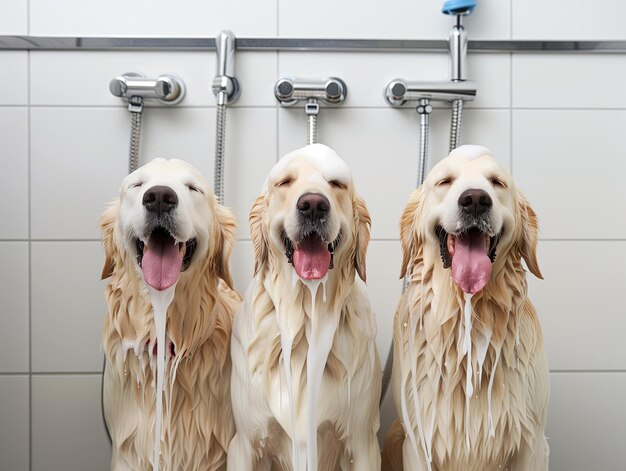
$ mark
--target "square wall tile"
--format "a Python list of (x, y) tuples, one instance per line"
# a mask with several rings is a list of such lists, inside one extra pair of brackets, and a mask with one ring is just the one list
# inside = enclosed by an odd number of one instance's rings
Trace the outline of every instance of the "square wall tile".
[(626, 97), (622, 94), (614, 92), (621, 88), (626, 71), (626, 62), (621, 54), (549, 54), (545, 55), (515, 54), (513, 58), (512, 90), (513, 96), (513, 106), (517, 108), (626, 108)]
[(66, 376), (60, 375), (46, 376), (34, 375), (32, 381), (32, 471), (60, 470), (73, 471), (86, 470), (101, 471), (110, 470), (111, 448), (105, 428), (101, 404), (101, 375)]
[(230, 261), (230, 270), (233, 278), (235, 290), (238, 292), (243, 299), (254, 275), (254, 249), (251, 241), (237, 241), (234, 247)]
[[(28, 105), (28, 52), (24, 51), (0, 51), (0, 80), (3, 85), (0, 89), (0, 105)], [(0, 15), (0, 23), (7, 18), (3, 15)]]
[[(31, 236), (36, 239), (76, 239), (83, 238), (100, 239), (98, 218), (108, 203), (117, 196), (120, 183), (127, 173), (130, 129), (130, 118), (126, 109), (34, 108), (31, 113)], [(150, 122), (149, 116), (144, 122), (146, 129)], [(144, 147), (142, 155), (148, 150)]]
[(623, 157), (623, 147), (618, 143), (626, 128), (626, 112), (614, 110), (570, 110), (566, 111), (538, 110), (514, 110), (513, 115), (513, 174), (519, 187), (533, 205), (539, 217), (541, 236), (545, 238), (609, 239), (626, 237), (626, 218), (615, 216), (623, 213), (624, 191), (622, 175), (626, 175), (626, 161)]
[[(216, 99), (211, 87), (216, 71), (216, 53), (212, 51), (145, 52), (131, 51), (126, 52), (88, 51), (33, 51), (31, 55), (31, 101), (37, 105), (114, 106), (127, 107), (127, 101), (114, 96), (109, 92), (109, 83), (114, 77), (130, 72), (138, 72), (153, 78), (165, 74), (176, 74), (185, 82), (186, 94), (179, 106), (216, 106)], [(235, 106), (273, 106), (276, 102), (272, 91), (276, 73), (276, 52), (241, 52), (236, 55), (235, 71), (240, 81), (242, 93)], [(163, 106), (154, 100), (145, 100), (146, 107)]]
[(0, 469), (15, 471), (29, 471), (29, 381), (28, 376), (0, 376)]
[(624, 19), (626, 15), (626, 3), (612, 0), (596, 0), (592, 2), (573, 2), (565, 0), (552, 0), (547, 2), (542, 0), (511, 0), (512, 26), (512, 39), (543, 40), (624, 40), (626, 36)]
[(103, 251), (100, 242), (33, 242), (31, 250), (32, 262), (32, 323), (31, 330), (32, 352), (32, 372), (92, 372), (101, 371), (103, 363), (102, 342), (102, 327), (107, 308), (104, 296), (106, 281), (99, 281), (104, 261)]
[(30, 0), (30, 34), (45, 36), (106, 36), (211, 37), (223, 30), (232, 30), (235, 34), (243, 36), (272, 36), (276, 34), (277, 6), (275, 1), (265, 0), (244, 0), (232, 2), (207, 2), (199, 0), (181, 0), (174, 5), (164, 0), (137, 0), (129, 3), (123, 0), (114, 0), (107, 2), (60, 0), (53, 2), (46, 0)]
[(2, 142), (0, 156), (0, 198), (7, 203), (0, 206), (0, 239), (28, 239), (28, 233), (28, 149), (28, 112), (26, 108), (0, 108), (0, 141)]
[[(279, 0), (279, 35), (286, 37), (357, 38), (446, 39), (453, 22), (452, 17), (441, 13), (442, 2), (433, 0), (414, 2), (403, 2), (397, 5), (393, 5), (379, 1), (360, 2), (356, 0), (337, 2), (327, 0), (317, 1), (314, 8), (304, 0)], [(508, 39), (510, 35), (510, 3), (499, 0), (483, 0), (465, 23), (471, 39)]]
[(3, 0), (1, 4), (2, 8), (2, 15), (0, 15), (0, 35), (25, 35), (29, 34), (28, 25), (28, 0)]
[[(279, 57), (279, 76), (318, 79), (328, 77), (339, 77), (346, 83), (348, 90), (346, 99), (340, 107), (390, 107), (384, 99), (385, 84), (394, 79), (403, 79), (410, 81), (448, 80), (449, 76), (449, 61), (447, 53), (438, 54), (434, 53), (414, 54), (402, 53), (377, 53), (297, 52), (280, 52)], [(501, 108), (510, 106), (510, 56), (505, 54), (470, 54), (468, 58), (469, 77), (479, 85), (476, 100), (466, 102), (466, 107)], [(434, 102), (435, 107), (447, 107), (448, 105)]]
[(0, 372), (28, 372), (29, 366), (29, 274), (28, 242), (0, 242)]
[(626, 373), (560, 373), (551, 375), (551, 394), (548, 424), (546, 433), (550, 447), (550, 471), (590, 470), (621, 470), (626, 459), (626, 451), (623, 438), (626, 434), (626, 409), (623, 404), (626, 393)]
[(377, 346), (381, 359), (381, 364), (384, 368), (388, 356), (393, 336), (393, 325), (396, 309), (402, 293), (402, 281), (399, 277), (402, 257), (400, 241), (372, 241), (368, 247), (367, 264), (367, 284), (365, 289), (371, 302), (376, 316), (377, 330)]
[[(536, 308), (544, 331), (544, 342), (551, 370), (626, 370), (626, 344), (623, 340), (623, 333), (626, 329), (626, 310), (621, 297), (623, 283), (626, 278), (626, 241), (540, 241), (538, 259), (544, 280), (539, 280), (529, 274), (529, 296)], [(607, 263), (607, 257), (598, 254), (608, 254), (611, 263)]]

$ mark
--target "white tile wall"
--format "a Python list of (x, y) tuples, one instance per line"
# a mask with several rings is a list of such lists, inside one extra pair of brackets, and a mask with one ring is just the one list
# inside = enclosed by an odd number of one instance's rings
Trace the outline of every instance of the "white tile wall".
[(71, 0), (59, 0), (52, 2), (45, 0), (30, 0), (30, 34), (44, 36), (155, 36), (206, 37), (214, 36), (223, 29), (229, 29), (242, 36), (272, 36), (276, 34), (277, 9), (276, 0), (209, 2), (202, 0), (179, 0), (173, 4), (166, 0), (138, 0), (131, 2), (123, 0), (113, 0), (105, 2), (92, 0), (78, 2)]
[[(135, 70), (154, 75), (173, 71), (185, 80), (189, 93), (176, 110), (147, 104), (142, 143), (142, 162), (156, 156), (179, 157), (194, 163), (211, 181), (213, 173), (215, 98), (209, 88), (216, 68), (214, 52), (28, 52), (0, 51), (0, 200), (0, 330), (0, 470), (107, 470), (110, 452), (100, 413), (100, 333), (105, 307), (100, 271), (103, 262), (97, 218), (126, 174), (130, 118), (123, 102), (108, 93), (108, 82), (117, 74)], [(626, 353), (622, 336), (625, 314), (619, 293), (626, 276), (626, 225), (623, 216), (625, 100), (620, 92), (626, 61), (622, 55), (471, 54), (468, 75), (478, 83), (478, 96), (464, 112), (463, 141), (487, 145), (513, 174), (539, 214), (541, 225), (540, 261), (546, 280), (530, 279), (530, 294), (540, 314), (553, 375), (549, 434), (552, 446), (551, 470), (621, 469), (626, 457), (620, 441), (625, 434)], [(349, 84), (347, 103), (336, 109), (323, 109), (320, 118), (320, 140), (334, 147), (351, 164), (358, 191), (366, 198), (373, 218), (372, 241), (368, 254), (368, 292), (378, 319), (378, 345), (383, 362), (387, 355), (395, 307), (400, 293), (398, 219), (415, 182), (419, 118), (413, 109), (392, 110), (382, 99), (383, 88), (388, 79), (443, 80), (449, 75), (446, 54), (376, 53), (238, 52), (236, 69), (244, 92), (227, 119), (226, 204), (232, 207), (240, 225), (231, 263), (236, 288), (243, 294), (249, 283), (254, 263), (246, 215), (276, 157), (305, 144), (306, 122), (302, 108), (277, 108), (272, 88), (278, 76), (323, 77), (336, 74)], [(405, 1), (392, 5), (374, 0), (344, 2), (291, 0), (179, 1), (174, 8), (162, 0), (128, 2), (19, 0), (1, 1), (0, 34), (160, 36), (211, 36), (228, 27), (240, 36), (403, 38), (446, 39), (453, 20), (439, 12), (443, 0)], [(619, 0), (591, 2), (483, 0), (465, 23), (472, 39), (626, 39), (625, 5)], [(437, 103), (431, 117), (430, 166), (447, 153), (449, 108)], [(381, 436), (393, 417), (393, 405), (387, 400), (383, 409)]]
[(83, 470), (104, 471), (110, 469), (110, 445), (102, 417), (101, 400), (101, 375), (55, 375), (51, 376), (33, 375), (32, 382), (32, 471), (67, 470)]
[(513, 56), (512, 69), (512, 103), (515, 108), (589, 108), (593, 109), (604, 108), (626, 108), (626, 95), (615, 92), (623, 86), (623, 78), (626, 74), (626, 62), (623, 55), (615, 54), (592, 55), (588, 54), (565, 54), (531, 55), (522, 54)]
[(0, 16), (0, 35), (25, 35), (29, 33), (28, 28), (28, 0), (1, 0), (0, 5), (3, 13)]
[(512, 0), (512, 39), (557, 40), (622, 40), (626, 38), (626, 4), (618, 0), (595, 0), (591, 3), (580, 0)]
[(622, 181), (616, 175), (626, 175), (626, 161), (622, 145), (618, 144), (626, 128), (626, 111), (608, 110), (519, 110), (513, 112), (512, 137), (513, 159), (513, 173), (520, 187), (526, 194), (536, 209), (541, 219), (541, 235), (545, 238), (556, 238), (609, 239), (624, 238), (626, 234), (626, 218), (614, 216), (623, 213), (624, 203), (624, 189)]
[[(28, 53), (23, 51), (2, 51), (0, 54), (0, 80), (3, 85), (0, 89), (0, 105), (24, 105), (28, 104)], [(5, 19), (4, 15), (0, 15), (0, 18)], [(1, 34), (8, 34), (1, 30)]]
[(0, 373), (15, 372), (29, 372), (29, 255), (27, 242), (0, 242)]
[(626, 434), (626, 409), (623, 404), (626, 387), (626, 373), (555, 373), (551, 375), (551, 397), (547, 434), (551, 448), (550, 471), (614, 470), (623, 469), (626, 461), (626, 451), (623, 438)]
[(12, 203), (0, 205), (0, 239), (28, 239), (28, 221), (28, 109), (24, 107), (0, 108), (0, 122), (11, 123), (11, 126), (0, 126), (0, 142), (2, 142), (2, 151), (0, 155), (0, 200)]
[(626, 241), (542, 241), (539, 246), (539, 259), (544, 280), (539, 280), (529, 275), (530, 297), (537, 309), (544, 328), (545, 344), (551, 368), (557, 370), (626, 370), (626, 343), (623, 339), (626, 328), (626, 306), (622, 301), (622, 287), (626, 278)]
[(27, 471), (29, 467), (29, 376), (0, 376), (0, 469), (15, 471)]
[(31, 251), (32, 261), (32, 324), (31, 328), (32, 348), (32, 372), (96, 372), (102, 370), (103, 360), (101, 345), (101, 336), (103, 317), (106, 311), (104, 296), (105, 281), (99, 281), (104, 260), (100, 242), (33, 242)]

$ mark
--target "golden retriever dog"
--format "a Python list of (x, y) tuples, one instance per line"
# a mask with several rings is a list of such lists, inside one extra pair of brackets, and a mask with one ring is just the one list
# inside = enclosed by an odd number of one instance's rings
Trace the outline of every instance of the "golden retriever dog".
[(541, 278), (536, 256), (538, 225), (535, 213), (517, 189), (511, 177), (495, 160), (488, 149), (478, 146), (460, 146), (434, 167), (421, 187), (412, 193), (402, 216), (400, 225), (403, 259), (401, 276), (408, 275), (409, 284), (399, 303), (394, 322), (394, 356), (392, 388), (399, 419), (387, 435), (383, 455), (383, 470), (487, 471), (496, 470), (547, 471), (549, 450), (544, 432), (549, 398), (549, 373), (538, 316), (527, 296), (527, 281), (522, 259), (531, 273)]
[[(181, 160), (156, 159), (125, 177), (118, 198), (100, 218), (106, 260), (102, 277), (111, 278), (106, 290), (108, 309), (104, 324), (103, 343), (106, 356), (103, 393), (105, 419), (112, 441), (112, 470), (225, 470), (227, 446), (235, 433), (230, 401), (231, 362), (229, 354), (232, 319), (241, 299), (233, 290), (228, 262), (234, 239), (234, 219), (230, 212), (217, 204), (211, 189), (196, 169)], [(166, 315), (166, 351), (164, 393), (164, 417), (162, 424), (159, 464), (153, 456), (155, 440), (156, 338), (153, 308), (148, 288), (162, 291), (175, 285), (175, 293)]]
[(237, 432), (229, 447), (228, 468), (234, 470), (295, 470), (299, 471), (376, 470), (380, 469), (380, 453), (376, 435), (379, 425), (378, 403), (381, 385), (380, 363), (375, 343), (375, 319), (369, 302), (355, 275), (366, 279), (366, 249), (369, 242), (370, 217), (363, 201), (355, 192), (349, 168), (335, 152), (322, 144), (313, 144), (286, 155), (271, 170), (262, 193), (254, 203), (249, 217), (255, 253), (255, 276), (235, 317), (231, 350), (233, 362), (231, 392)]

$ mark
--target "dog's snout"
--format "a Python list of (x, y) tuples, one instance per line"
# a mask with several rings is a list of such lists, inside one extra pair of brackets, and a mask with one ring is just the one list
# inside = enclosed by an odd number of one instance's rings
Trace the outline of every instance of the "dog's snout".
[(324, 195), (317, 193), (308, 193), (301, 195), (297, 202), (297, 208), (301, 215), (309, 219), (316, 220), (324, 218), (330, 210), (330, 202)]
[(493, 203), (491, 198), (488, 193), (483, 190), (475, 189), (470, 189), (463, 192), (458, 199), (458, 203), (461, 208), (470, 215), (477, 216), (485, 213), (491, 208)]
[(178, 198), (176, 193), (170, 187), (162, 186), (154, 186), (145, 192), (142, 202), (147, 211), (153, 212), (159, 215), (172, 211), (178, 205)]

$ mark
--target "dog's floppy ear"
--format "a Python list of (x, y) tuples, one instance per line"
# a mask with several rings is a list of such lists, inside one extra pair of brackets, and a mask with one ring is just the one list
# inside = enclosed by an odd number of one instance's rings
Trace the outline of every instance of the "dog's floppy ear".
[(537, 260), (538, 224), (538, 219), (536, 214), (526, 199), (522, 195), (518, 193), (518, 208), (520, 212), (520, 216), (521, 232), (520, 239), (518, 244), (520, 257), (524, 259), (529, 270), (538, 278), (544, 279), (540, 271)]
[(366, 283), (366, 257), (367, 249), (370, 239), (371, 218), (365, 203), (361, 196), (355, 195), (353, 203), (354, 218), (356, 234), (355, 235), (355, 239), (354, 266), (360, 278)]
[(421, 243), (416, 224), (418, 218), (421, 212), (423, 192), (420, 187), (412, 192), (402, 214), (400, 222), (400, 237), (403, 256), (400, 278), (406, 277), (411, 262), (417, 255), (419, 247)]
[(217, 276), (225, 282), (229, 288), (233, 289), (233, 282), (229, 267), (229, 262), (235, 239), (235, 235), (236, 225), (234, 216), (230, 210), (216, 203), (215, 209), (216, 219), (216, 232), (218, 233), (216, 239), (216, 244), (213, 263), (216, 271)]
[(114, 228), (119, 208), (119, 201), (117, 200), (106, 209), (100, 217), (99, 221), (102, 232), (102, 240), (105, 256), (105, 260), (101, 275), (101, 279), (105, 279), (111, 276), (115, 267), (114, 256), (115, 251), (116, 251), (114, 239)]
[(263, 216), (265, 209), (265, 195), (261, 194), (256, 199), (251, 209), (249, 217), (250, 228), (255, 254), (255, 261), (254, 274), (256, 275), (267, 262), (268, 260), (268, 236), (266, 232), (266, 229), (263, 224)]

